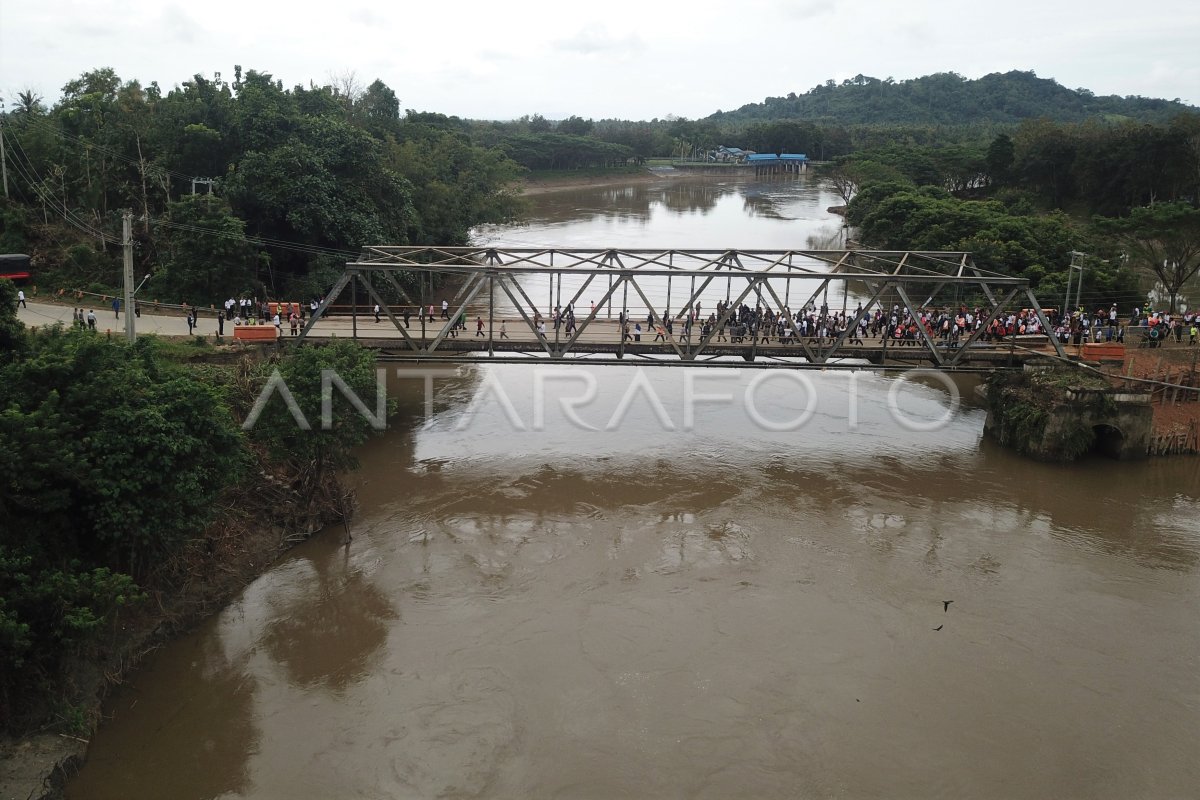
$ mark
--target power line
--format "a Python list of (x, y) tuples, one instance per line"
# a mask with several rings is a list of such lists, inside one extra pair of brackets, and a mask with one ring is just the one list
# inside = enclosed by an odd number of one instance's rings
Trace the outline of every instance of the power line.
[(66, 206), (65, 199), (61, 202), (50, 193), (46, 188), (41, 177), (33, 166), (31, 161), (18, 140), (14, 140), (15, 147), (20, 151), (20, 156), (26, 161), (23, 166), (16, 156), (18, 151), (14, 150), (12, 161), (14, 168), (29, 185), (42, 201), (53, 209), (55, 213), (62, 216), (67, 222), (90, 236), (98, 238), (109, 244), (119, 244), (117, 240), (103, 231), (95, 228), (87, 221), (77, 215)]
[[(65, 140), (87, 149), (95, 150), (140, 168), (144, 165), (144, 161), (127, 156), (103, 145), (95, 143), (67, 133), (47, 120), (40, 118), (33, 118), (28, 120), (26, 124), (38, 126)], [(190, 182), (194, 176), (182, 174), (158, 165), (146, 164), (146, 169), (154, 171)]]
[(355, 257), (359, 251), (324, 247), (317, 245), (300, 244), (267, 237), (250, 236), (243, 234), (237, 234), (185, 223), (170, 222), (160, 219), (150, 220), (158, 227), (181, 230), (269, 247), (296, 251), (310, 255), (324, 255), (346, 257)]

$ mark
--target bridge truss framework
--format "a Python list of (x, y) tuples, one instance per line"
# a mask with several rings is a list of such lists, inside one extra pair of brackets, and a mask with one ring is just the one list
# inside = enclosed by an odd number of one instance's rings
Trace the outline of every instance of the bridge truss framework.
[[(1000, 314), (1032, 308), (1045, 332), (1052, 329), (1026, 279), (981, 270), (962, 252), (839, 250), (676, 250), (589, 248), (570, 249), (467, 247), (374, 246), (364, 248), (357, 261), (351, 262), (304, 326), (299, 341), (306, 340), (348, 286), (355, 299), (351, 333), (357, 338), (358, 287), (364, 288), (370, 307), (377, 304), (397, 333), (387, 342), (369, 336), (371, 345), (385, 347), (391, 360), (469, 362), (482, 356), (501, 361), (544, 359), (561, 362), (588, 358), (588, 363), (624, 363), (626, 355), (660, 364), (703, 366), (783, 366), (821, 368), (893, 363), (959, 369), (1012, 363), (1010, 348), (983, 346), (981, 336)], [(921, 309), (979, 307), (984, 323), (952, 349), (918, 325), (918, 341), (900, 346), (884, 337), (877, 344), (855, 341), (859, 315), (838, 336), (819, 339), (803, 335), (792, 309), (792, 297), (802, 298), (797, 315), (828, 295), (831, 285), (863, 298), (860, 315), (869, 315), (889, 302), (918, 320)], [(618, 309), (628, 315), (630, 300), (658, 326), (691, 312), (724, 281), (728, 307), (707, 335), (676, 335), (661, 343), (626, 341), (619, 326), (610, 324)], [(748, 344), (731, 345), (714, 339), (742, 304), (766, 306), (783, 314), (793, 344), (759, 345), (755, 335)], [(604, 294), (586, 314), (576, 311), (577, 328), (568, 335), (562, 325), (540, 336), (535, 321), (541, 309), (521, 280), (531, 276), (548, 283), (547, 324), (555, 307), (577, 309), (587, 290)], [(449, 319), (427, 328), (425, 318), (436, 276), (460, 281), (450, 304)], [(474, 302), (475, 315), (486, 320), (486, 336), (455, 336), (454, 325)], [(513, 320), (515, 330), (497, 338), (497, 299), (507, 299), (514, 308), (499, 318)], [(420, 335), (400, 322), (404, 305), (418, 308)], [(1045, 337), (1060, 358), (1067, 355), (1055, 336)]]

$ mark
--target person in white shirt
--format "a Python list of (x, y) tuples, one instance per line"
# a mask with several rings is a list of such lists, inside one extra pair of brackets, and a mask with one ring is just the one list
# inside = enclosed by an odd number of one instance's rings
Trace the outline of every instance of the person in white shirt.
[(27, 309), (26, 299), (23, 290), (18, 290), (18, 296), (17, 305)]

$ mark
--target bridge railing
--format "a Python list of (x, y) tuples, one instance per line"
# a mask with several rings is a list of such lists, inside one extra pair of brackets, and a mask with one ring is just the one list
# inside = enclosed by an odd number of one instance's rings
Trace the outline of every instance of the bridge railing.
[[(631, 328), (638, 315), (645, 315), (648, 337), (705, 308), (712, 323), (685, 338), (659, 335), (649, 343), (637, 342), (623, 326), (616, 329), (618, 359), (630, 353), (660, 355), (688, 362), (722, 353), (721, 331), (754, 309), (753, 319), (766, 309), (778, 314), (795, 359), (809, 365), (823, 365), (864, 352), (858, 336), (859, 321), (876, 310), (920, 320), (921, 309), (978, 304), (984, 323), (952, 349), (941, 346), (937, 338), (918, 325), (912, 341), (892, 345), (912, 354), (914, 344), (933, 365), (955, 367), (986, 334), (986, 327), (1000, 315), (1021, 308), (1035, 309), (1044, 327), (1049, 325), (1025, 279), (988, 272), (975, 267), (967, 253), (924, 251), (806, 250), (717, 250), (378, 246), (365, 248), (357, 261), (351, 263), (307, 324), (301, 338), (307, 337), (319, 319), (344, 307), (344, 291), (350, 288), (357, 308), (380, 309), (413, 357), (460, 357), (472, 348), (490, 354), (516, 346), (514, 339), (528, 340), (531, 349), (553, 360), (612, 350), (611, 342), (597, 343), (595, 330), (606, 319)], [(432, 301), (439, 318), (432, 330), (422, 315), (419, 336), (400, 323), (404, 307), (427, 309)], [(468, 311), (475, 319), (475, 348), (457, 342), (457, 323)], [(768, 354), (770, 335), (762, 335), (742, 355), (749, 360)], [(433, 275), (454, 279), (453, 299), (433, 290)], [(825, 337), (826, 321), (838, 312), (830, 297), (850, 324)], [(574, 309), (575, 325), (547, 327), (564, 309)], [(887, 339), (878, 343), (886, 356)], [(448, 303), (444, 321), (441, 301)], [(647, 346), (661, 343), (661, 352)], [(813, 325), (823, 331), (815, 338)]]

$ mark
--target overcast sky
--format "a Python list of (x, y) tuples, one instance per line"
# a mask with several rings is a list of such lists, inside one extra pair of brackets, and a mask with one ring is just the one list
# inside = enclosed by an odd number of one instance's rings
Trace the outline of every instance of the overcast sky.
[(110, 66), (125, 80), (156, 81), (166, 90), (197, 73), (232, 80), (234, 64), (271, 73), (290, 87), (353, 72), (364, 85), (379, 77), (395, 91), (403, 107), (481, 119), (511, 119), (536, 112), (554, 120), (574, 114), (594, 118), (648, 119), (670, 115), (695, 118), (858, 74), (901, 79), (950, 70), (973, 78), (992, 72), (1023, 69), (1101, 94), (1135, 94), (1200, 103), (1200, 7), (1194, 1), (1020, 0), (987, 3), (935, 0), (745, 0), (721, 3), (695, 0), (534, 1), (428, 0), (417, 2), (207, 0), (202, 3), (114, 4), (107, 0), (0, 0), (0, 92), (9, 104), (15, 92), (32, 88), (52, 104), (67, 81), (91, 69)]

